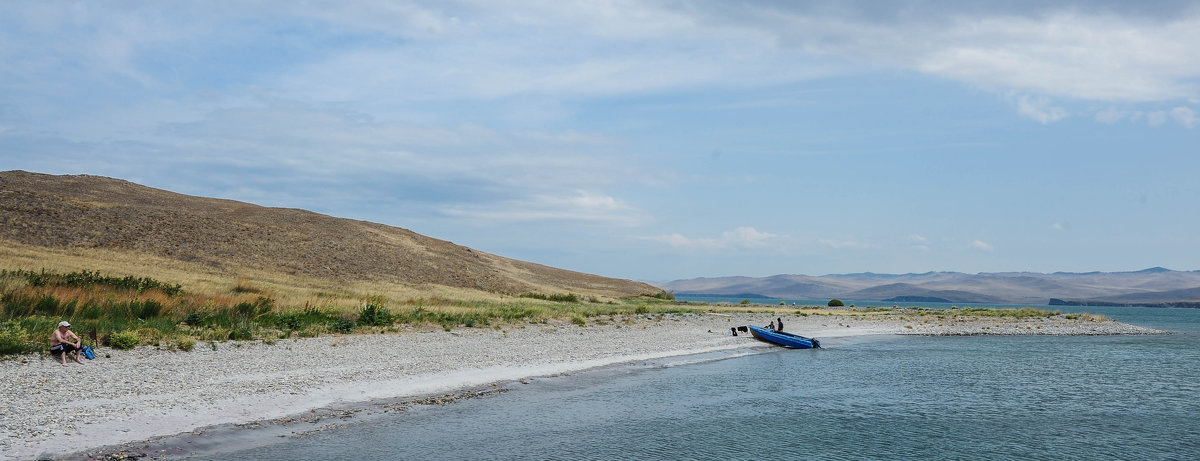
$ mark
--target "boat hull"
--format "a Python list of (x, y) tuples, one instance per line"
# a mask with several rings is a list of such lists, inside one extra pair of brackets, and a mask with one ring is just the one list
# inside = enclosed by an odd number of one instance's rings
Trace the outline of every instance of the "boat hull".
[(820, 348), (820, 344), (818, 340), (786, 332), (780, 332), (766, 328), (754, 326), (747, 326), (754, 337), (762, 341), (790, 348), (803, 349)]

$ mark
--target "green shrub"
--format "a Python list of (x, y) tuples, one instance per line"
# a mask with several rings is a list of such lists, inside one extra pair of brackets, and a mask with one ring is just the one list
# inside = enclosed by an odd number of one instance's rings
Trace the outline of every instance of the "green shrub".
[(209, 321), (208, 316), (200, 312), (191, 312), (184, 318), (183, 322), (190, 326), (195, 327), (203, 327), (207, 325)]
[(827, 304), (828, 307), (843, 307), (844, 303), (840, 300), (835, 298), (836, 299), (831, 299)]
[(185, 338), (178, 341), (178, 348), (186, 352), (189, 352), (193, 350), (195, 343), (195, 341), (189, 338)]
[(571, 318), (571, 322), (581, 327), (586, 326), (586, 319), (581, 316), (576, 315)]
[(38, 343), (28, 340), (27, 336), (17, 323), (6, 323), (0, 330), (0, 355), (7, 354), (13, 354), (31, 352), (38, 350)]
[(355, 327), (355, 322), (345, 319), (340, 318), (332, 321), (329, 326), (331, 330), (345, 334), (346, 333), (350, 333)]
[(357, 324), (365, 326), (387, 326), (391, 325), (393, 321), (393, 317), (390, 311), (384, 307), (371, 303), (362, 308), (359, 314)]
[(140, 342), (140, 338), (136, 332), (128, 331), (124, 331), (119, 333), (114, 334), (108, 338), (108, 342), (111, 347), (122, 350), (128, 350), (137, 346)]
[(251, 316), (256, 312), (256, 307), (254, 304), (247, 302), (241, 302), (234, 307), (235, 313), (240, 317), (246, 318)]
[(304, 325), (299, 314), (295, 313), (280, 314), (276, 319), (275, 324), (279, 329), (287, 331), (299, 330)]
[(277, 314), (269, 313), (265, 314), (257, 319), (260, 325), (274, 325), (276, 328), (287, 331), (299, 331), (314, 325), (324, 325), (337, 318), (333, 313), (314, 307), (307, 307), (302, 310), (295, 310)]
[(228, 336), (228, 339), (238, 341), (249, 340), (254, 338), (253, 331), (252, 333), (251, 329), (245, 326), (241, 326), (231, 330)]

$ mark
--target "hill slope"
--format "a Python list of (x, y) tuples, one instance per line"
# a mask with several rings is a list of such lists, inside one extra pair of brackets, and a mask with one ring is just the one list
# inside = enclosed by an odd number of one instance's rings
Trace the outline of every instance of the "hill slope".
[(503, 293), (518, 293), (531, 291), (624, 297), (660, 293), (659, 289), (643, 283), (592, 275), (501, 257), (387, 225), (332, 217), (298, 209), (269, 208), (235, 201), (189, 196), (98, 176), (55, 176), (18, 171), (0, 172), (0, 249), (8, 247), (8, 254), (39, 249), (99, 250), (178, 262), (232, 278), (251, 271), (322, 280), (394, 283), (410, 286), (443, 286)]

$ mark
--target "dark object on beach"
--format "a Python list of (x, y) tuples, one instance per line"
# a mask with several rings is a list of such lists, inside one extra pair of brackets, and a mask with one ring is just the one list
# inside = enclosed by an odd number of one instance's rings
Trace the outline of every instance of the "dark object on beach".
[(737, 326), (737, 330), (743, 332), (747, 332), (749, 331), (747, 326), (739, 326), (738, 328)]
[(738, 336), (736, 327), (731, 327), (732, 336)]
[(756, 338), (762, 341), (790, 348), (802, 349), (821, 348), (819, 341), (814, 338), (810, 338), (790, 333), (783, 332), (755, 326), (749, 326), (751, 334)]

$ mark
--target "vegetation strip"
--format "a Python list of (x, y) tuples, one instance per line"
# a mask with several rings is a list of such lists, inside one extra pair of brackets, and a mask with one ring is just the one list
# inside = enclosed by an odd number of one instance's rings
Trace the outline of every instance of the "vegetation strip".
[[(973, 308), (935, 309), (913, 308), (845, 308), (833, 299), (829, 306), (779, 307), (741, 303), (737, 306), (676, 302), (669, 295), (603, 302), (593, 297), (585, 299), (575, 294), (520, 293), (500, 301), (468, 301), (429, 296), (396, 301), (377, 295), (361, 297), (357, 305), (281, 305), (266, 291), (245, 280), (237, 280), (226, 293), (198, 293), (184, 291), (182, 287), (146, 277), (114, 277), (87, 270), (63, 274), (19, 269), (0, 271), (0, 355), (46, 352), (50, 333), (59, 321), (67, 319), (86, 344), (124, 350), (146, 344), (169, 350), (191, 351), (198, 341), (207, 341), (213, 349), (222, 341), (260, 340), (270, 343), (282, 339), (333, 334), (396, 332), (399, 326), (437, 325), (448, 332), (455, 328), (501, 327), (513, 323), (544, 323), (550, 320), (566, 320), (580, 327), (614, 316), (647, 314), (694, 313), (716, 310), (731, 312), (779, 312), (797, 316), (830, 315), (937, 322), (955, 321), (965, 318), (1051, 318), (1061, 313), (1028, 307), (1019, 309)], [(1066, 318), (1102, 321), (1104, 317), (1087, 314), (1068, 314)]]
[(594, 297), (584, 299), (574, 294), (522, 293), (502, 302), (454, 300), (435, 296), (395, 300), (376, 295), (362, 296), (356, 305), (319, 305), (307, 300), (303, 306), (281, 305), (267, 291), (240, 279), (225, 293), (196, 293), (147, 277), (112, 277), (88, 270), (63, 274), (19, 269), (0, 271), (0, 356), (48, 350), (48, 336), (58, 322), (67, 319), (86, 344), (128, 349), (141, 345), (152, 345), (171, 350), (191, 351), (197, 341), (256, 340), (272, 341), (294, 337), (315, 337), (326, 334), (396, 331), (396, 325), (437, 325), (448, 331), (460, 327), (486, 327), (515, 322), (542, 322), (552, 319), (568, 319), (583, 327), (589, 318), (605, 315), (690, 312), (697, 308), (676, 305), (663, 296), (604, 302)]

